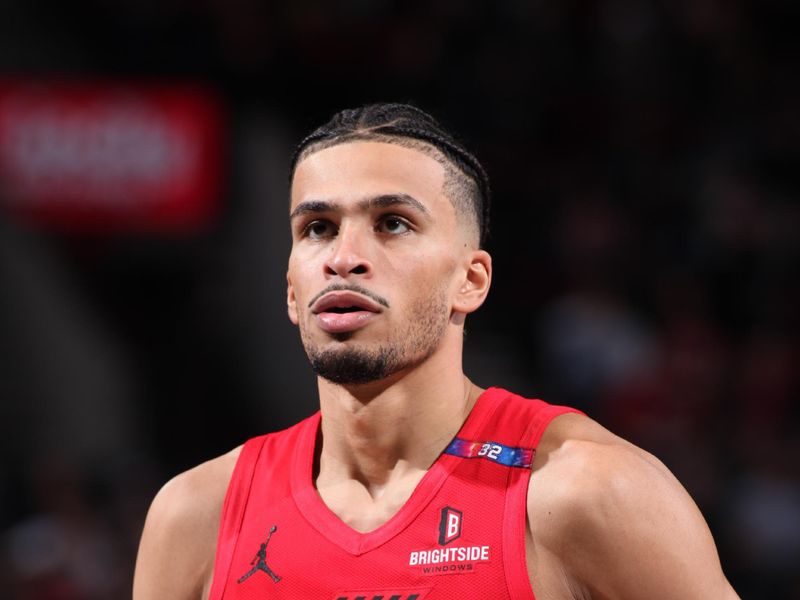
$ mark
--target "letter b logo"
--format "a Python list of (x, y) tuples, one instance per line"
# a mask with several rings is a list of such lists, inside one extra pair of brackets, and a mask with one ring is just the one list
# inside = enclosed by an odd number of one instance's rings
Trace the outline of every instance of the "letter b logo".
[(441, 514), (439, 526), (439, 544), (444, 545), (448, 544), (461, 536), (461, 532), (463, 514), (462, 511), (449, 507), (445, 507), (441, 509)]

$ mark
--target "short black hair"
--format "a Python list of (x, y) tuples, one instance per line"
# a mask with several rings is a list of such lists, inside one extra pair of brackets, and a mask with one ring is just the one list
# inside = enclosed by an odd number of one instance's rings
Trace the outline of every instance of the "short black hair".
[(302, 140), (295, 150), (290, 163), (290, 178), (294, 176), (295, 167), (301, 159), (317, 150), (354, 140), (381, 140), (400, 143), (404, 140), (415, 140), (424, 144), (409, 144), (419, 149), (429, 146), (439, 151), (458, 172), (457, 181), (452, 181), (450, 197), (457, 209), (462, 205), (474, 214), (478, 229), (479, 243), (482, 248), (487, 238), (489, 229), (490, 189), (488, 175), (476, 157), (470, 152), (430, 114), (412, 105), (397, 103), (377, 103), (338, 112), (326, 123), (313, 131)]

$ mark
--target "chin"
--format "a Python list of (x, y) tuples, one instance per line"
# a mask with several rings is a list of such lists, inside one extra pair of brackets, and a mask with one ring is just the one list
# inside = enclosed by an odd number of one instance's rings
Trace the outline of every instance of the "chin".
[(307, 352), (313, 370), (321, 377), (336, 384), (345, 385), (354, 385), (371, 383), (382, 380), (398, 370), (399, 363), (398, 358), (392, 349), (383, 348), (376, 351), (372, 351), (351, 347), (341, 347), (334, 349), (327, 349), (320, 351), (313, 350)]

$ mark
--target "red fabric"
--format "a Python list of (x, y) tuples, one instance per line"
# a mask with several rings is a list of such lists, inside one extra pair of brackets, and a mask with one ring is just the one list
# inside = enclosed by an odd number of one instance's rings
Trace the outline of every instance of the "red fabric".
[[(448, 600), (477, 598), (533, 600), (525, 559), (525, 508), (530, 469), (505, 466), (484, 458), (468, 459), (445, 454), (439, 456), (399, 512), (381, 527), (369, 533), (355, 532), (326, 507), (315, 490), (312, 479), (314, 450), (320, 419), (319, 412), (288, 430), (255, 438), (245, 444), (233, 474), (223, 510), (210, 600), (298, 599), (349, 600)], [(517, 396), (499, 388), (492, 388), (483, 393), (456, 437), (466, 440), (535, 449), (547, 425), (555, 416), (575, 410)]]

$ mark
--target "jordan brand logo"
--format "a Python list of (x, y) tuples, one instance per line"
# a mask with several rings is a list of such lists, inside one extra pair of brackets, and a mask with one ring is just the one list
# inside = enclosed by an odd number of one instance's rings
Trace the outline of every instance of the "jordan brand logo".
[(268, 545), (273, 533), (277, 530), (277, 526), (273, 525), (269, 530), (269, 534), (265, 542), (261, 544), (259, 549), (251, 562), (252, 567), (248, 572), (238, 579), (238, 583), (241, 584), (259, 570), (264, 571), (276, 583), (280, 581), (281, 577), (274, 573), (267, 564), (266, 560), (267, 548)]

